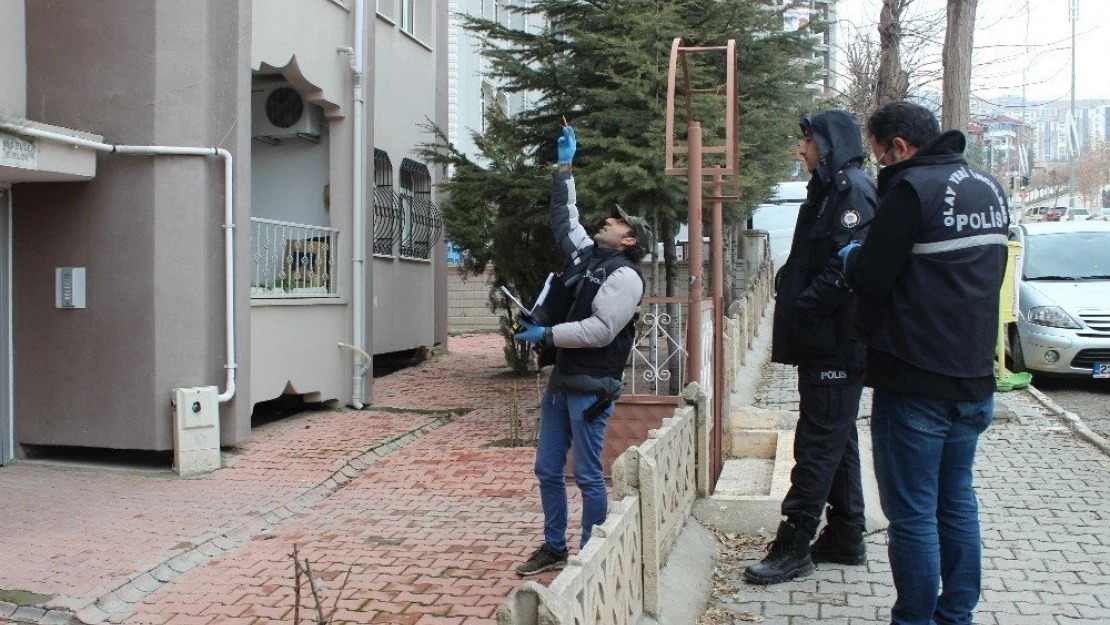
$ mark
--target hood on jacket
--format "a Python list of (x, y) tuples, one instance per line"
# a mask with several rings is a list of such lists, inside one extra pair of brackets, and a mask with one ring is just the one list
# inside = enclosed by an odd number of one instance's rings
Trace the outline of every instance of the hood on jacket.
[(814, 139), (819, 151), (819, 161), (814, 173), (823, 187), (834, 180), (836, 172), (850, 165), (859, 166), (865, 157), (860, 136), (860, 128), (857, 118), (847, 111), (840, 109), (833, 109), (803, 119), (800, 123), (802, 131), (811, 135)]

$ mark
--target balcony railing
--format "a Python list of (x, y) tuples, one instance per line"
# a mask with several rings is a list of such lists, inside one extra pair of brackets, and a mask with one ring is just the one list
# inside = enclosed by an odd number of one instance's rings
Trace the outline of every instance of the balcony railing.
[(324, 298), (337, 296), (336, 264), (339, 229), (287, 222), (251, 217), (251, 298)]

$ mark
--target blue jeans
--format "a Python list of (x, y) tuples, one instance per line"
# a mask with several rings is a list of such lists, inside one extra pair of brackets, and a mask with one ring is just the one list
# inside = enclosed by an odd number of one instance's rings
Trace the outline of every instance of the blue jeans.
[(582, 413), (597, 399), (597, 395), (553, 390), (548, 389), (543, 396), (535, 470), (539, 483), (541, 500), (545, 518), (544, 535), (549, 550), (560, 551), (566, 549), (566, 537), (568, 509), (565, 474), (567, 454), (573, 445), (573, 475), (583, 497), (581, 546), (589, 540), (593, 526), (602, 524), (606, 520), (608, 500), (601, 459), (607, 421), (613, 409), (613, 404), (601, 415), (587, 422)]
[(873, 398), (872, 429), (875, 468), (882, 508), (890, 523), (888, 552), (897, 597), (891, 612), (892, 625), (971, 625), (973, 611), (980, 597), (981, 575), (981, 547), (977, 500), (973, 488), (973, 465), (978, 437), (991, 424), (993, 399), (969, 402), (951, 401), (875, 390)]

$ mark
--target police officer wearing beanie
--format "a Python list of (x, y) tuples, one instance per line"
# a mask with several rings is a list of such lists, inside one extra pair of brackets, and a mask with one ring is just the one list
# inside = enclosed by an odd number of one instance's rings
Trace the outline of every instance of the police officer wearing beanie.
[(564, 322), (545, 327), (522, 321), (525, 330), (515, 335), (516, 339), (555, 347), (555, 363), (541, 405), (541, 415), (535, 468), (544, 514), (544, 542), (516, 572), (523, 577), (563, 567), (568, 559), (565, 469), (568, 451), (573, 449), (573, 475), (583, 497), (581, 546), (587, 544), (594, 526), (603, 524), (607, 515), (608, 498), (601, 460), (607, 422), (621, 389), (625, 365), (633, 346), (637, 313), (645, 287), (638, 265), (655, 239), (643, 218), (630, 216), (618, 206), (592, 239), (579, 222), (574, 179), (570, 168), (577, 145), (574, 130), (567, 125), (558, 141), (558, 170), (554, 178), (551, 201), (551, 221), (565, 265), (561, 279), (574, 298)]
[(867, 385), (874, 389), (871, 423), (875, 466), (883, 511), (888, 519), (888, 552), (897, 597), (891, 612), (892, 625), (969, 625), (980, 594), (981, 548), (977, 503), (972, 483), (976, 441), (992, 420), (994, 373), (1000, 291), (1007, 257), (1008, 204), (1002, 186), (990, 175), (969, 166), (963, 154), (967, 140), (957, 129), (942, 133), (932, 112), (916, 104), (900, 100), (880, 107), (868, 121), (868, 133), (879, 166), (880, 205), (863, 247), (849, 246), (842, 250), (847, 284), (860, 296), (855, 324), (867, 349)]
[[(854, 339), (851, 328), (855, 299), (843, 288), (838, 251), (850, 242), (863, 240), (876, 203), (875, 186), (860, 166), (865, 158), (857, 118), (844, 110), (831, 110), (802, 120), (798, 152), (812, 176), (799, 214), (788, 259), (777, 275), (772, 352), (773, 362), (797, 365), (800, 408), (794, 443), (795, 466), (791, 474), (791, 486), (780, 508), (784, 519), (765, 559), (743, 571), (746, 581), (770, 585), (813, 572), (815, 561), (858, 565), (864, 563), (864, 511), (856, 421), (863, 382), (864, 348)], [(828, 503), (827, 524), (820, 538), (810, 547)]]

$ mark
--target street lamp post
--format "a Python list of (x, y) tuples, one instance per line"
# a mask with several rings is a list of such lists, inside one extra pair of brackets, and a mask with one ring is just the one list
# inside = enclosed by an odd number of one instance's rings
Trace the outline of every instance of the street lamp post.
[(1076, 100), (1076, 56), (1075, 52), (1076, 48), (1075, 40), (1076, 26), (1078, 15), (1078, 0), (1069, 0), (1069, 15), (1072, 27), (1071, 42), (1071, 96), (1069, 122), (1067, 130), (1070, 144), (1069, 157), (1069, 208), (1075, 208), (1076, 180), (1076, 159), (1079, 148), (1078, 141), (1079, 140), (1075, 106)]

